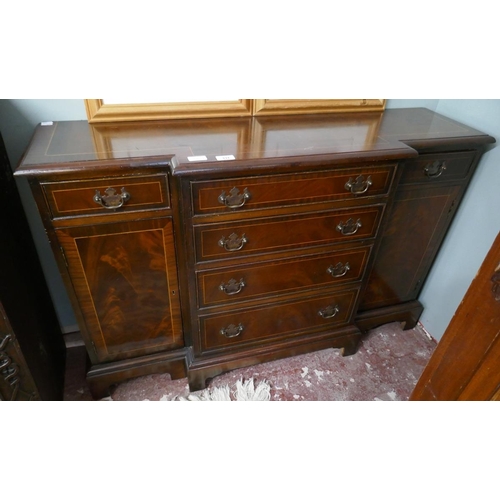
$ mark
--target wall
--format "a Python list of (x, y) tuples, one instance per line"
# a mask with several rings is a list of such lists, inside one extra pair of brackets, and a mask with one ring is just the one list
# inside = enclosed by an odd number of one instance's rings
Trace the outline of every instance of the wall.
[[(484, 156), (476, 175), (460, 209), (421, 294), (421, 299), (425, 307), (421, 320), (426, 329), (437, 339), (441, 337), (500, 228), (500, 197), (494, 188), (500, 185), (500, 147), (495, 147)], [(31, 137), (35, 125), (42, 121), (73, 120), (86, 119), (83, 100), (55, 99), (16, 99), (12, 100), (0, 100), (0, 127), (13, 168), (16, 166)], [(408, 107), (426, 107), (474, 127), (493, 136), (500, 142), (500, 100), (397, 99), (387, 101), (387, 108)], [(70, 331), (77, 326), (69, 300), (66, 294), (32, 197), (22, 179), (19, 183), (22, 198), (59, 318), (64, 329)]]
[(386, 103), (386, 109), (396, 108), (400, 108), (423, 107), (435, 111), (439, 103), (439, 99), (389, 99)]
[[(83, 99), (15, 99), (7, 100), (3, 98), (0, 102), (0, 131), (4, 140), (12, 169), (16, 167), (32, 136), (35, 126), (42, 121), (81, 120), (87, 120)], [(73, 311), (53, 256), (36, 206), (25, 178), (16, 180), (18, 187), (42, 266), (61, 326), (66, 332), (78, 329)]]

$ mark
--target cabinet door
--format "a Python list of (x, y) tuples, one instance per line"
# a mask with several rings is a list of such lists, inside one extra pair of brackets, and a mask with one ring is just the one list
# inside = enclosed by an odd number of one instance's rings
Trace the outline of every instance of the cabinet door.
[(437, 186), (408, 187), (400, 188), (386, 226), (384, 234), (360, 308), (361, 311), (403, 303), (417, 298), (457, 206), (462, 186)]
[(182, 339), (172, 223), (170, 217), (150, 220), (77, 227), (57, 230), (58, 239), (66, 260), (70, 279), (75, 295), (74, 300), (81, 323), (82, 332), (91, 358), (94, 363), (121, 359), (182, 347)]

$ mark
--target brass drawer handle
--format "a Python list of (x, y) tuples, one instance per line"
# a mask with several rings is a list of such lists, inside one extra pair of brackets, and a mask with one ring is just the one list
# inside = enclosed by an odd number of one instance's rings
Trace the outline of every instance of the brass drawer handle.
[(239, 208), (243, 206), (250, 197), (250, 193), (246, 187), (243, 192), (244, 193), (240, 193), (238, 188), (234, 187), (230, 190), (228, 196), (224, 191), (219, 195), (218, 200), (219, 202), (229, 208)]
[(246, 285), (242, 277), (238, 283), (235, 279), (230, 279), (227, 284), (223, 283), (219, 286), (219, 290), (220, 290), (228, 295), (235, 295), (241, 292), (241, 291)]
[(237, 325), (231, 324), (226, 327), (221, 328), (220, 333), (227, 338), (232, 338), (237, 337), (243, 332), (244, 328), (242, 324), (241, 323)]
[(318, 315), (325, 319), (329, 319), (332, 318), (337, 315), (340, 310), (338, 306), (339, 305), (330, 305), (323, 309), (319, 311), (318, 310)]
[(351, 218), (349, 218), (346, 223), (342, 222), (341, 222), (337, 225), (336, 230), (342, 234), (345, 235), (352, 235), (356, 233), (362, 226), (360, 219), (359, 218), (356, 222)]
[(236, 251), (241, 250), (248, 241), (244, 233), (240, 239), (236, 233), (232, 233), (227, 239), (223, 237), (219, 240), (218, 245), (223, 248), (227, 251), (232, 252)]
[(365, 180), (363, 175), (359, 175), (354, 181), (350, 177), (344, 187), (353, 194), (364, 194), (369, 188), (373, 183), (371, 177), (372, 176), (368, 176), (366, 180)]
[(348, 262), (345, 265), (340, 262), (333, 266), (328, 267), (327, 271), (332, 277), (336, 278), (345, 276), (350, 269), (350, 266)]
[(106, 194), (101, 196), (100, 190), (96, 190), (93, 201), (101, 205), (107, 209), (116, 209), (122, 207), (130, 198), (130, 194), (122, 186), (121, 190), (121, 194), (117, 194), (115, 188), (107, 188), (105, 191)]
[(441, 176), (446, 169), (446, 162), (444, 161), (436, 161), (429, 165), (428, 165), (424, 168), (424, 172), (427, 177), (432, 178), (437, 178)]

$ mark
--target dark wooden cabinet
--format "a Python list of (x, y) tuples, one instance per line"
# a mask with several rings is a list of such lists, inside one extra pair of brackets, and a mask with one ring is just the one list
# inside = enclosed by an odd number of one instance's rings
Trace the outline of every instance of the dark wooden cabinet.
[(0, 302), (0, 401), (25, 401), (40, 400), (40, 395), (39, 391), (19, 343), (5, 311)]
[(207, 379), (229, 369), (329, 347), (342, 348), (345, 355), (354, 353), (363, 331), (389, 321), (403, 321), (411, 329), (422, 311), (418, 295), (482, 153), (494, 138), (422, 108), (368, 113), (240, 118), (97, 125), (80, 122), (61, 122), (39, 127), (16, 174), (28, 178), (78, 318), (91, 363), (87, 378), (95, 397), (103, 396), (110, 384), (142, 374), (169, 371), (173, 378), (187, 376), (192, 390), (203, 387)]
[(33, 240), (15, 180), (7, 156), (2, 137), (0, 135), (0, 227), (2, 236), (0, 242), (0, 400), (63, 400), (65, 358), (65, 346), (61, 330)]

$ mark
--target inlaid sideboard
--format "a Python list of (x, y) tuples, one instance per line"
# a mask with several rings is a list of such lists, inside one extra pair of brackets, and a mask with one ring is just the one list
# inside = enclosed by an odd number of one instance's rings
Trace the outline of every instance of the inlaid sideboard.
[(344, 355), (354, 355), (364, 331), (395, 320), (413, 329), (423, 309), (417, 297), (483, 152), (495, 141), (491, 136), (422, 108), (363, 113), (202, 119), (91, 125), (84, 121), (40, 123), (15, 175), (27, 176), (75, 312), (90, 359), (87, 380), (95, 398), (104, 397), (112, 384), (141, 375), (168, 371), (173, 378), (188, 377), (191, 391), (205, 387), (207, 380), (227, 370), (330, 347), (342, 349)]

